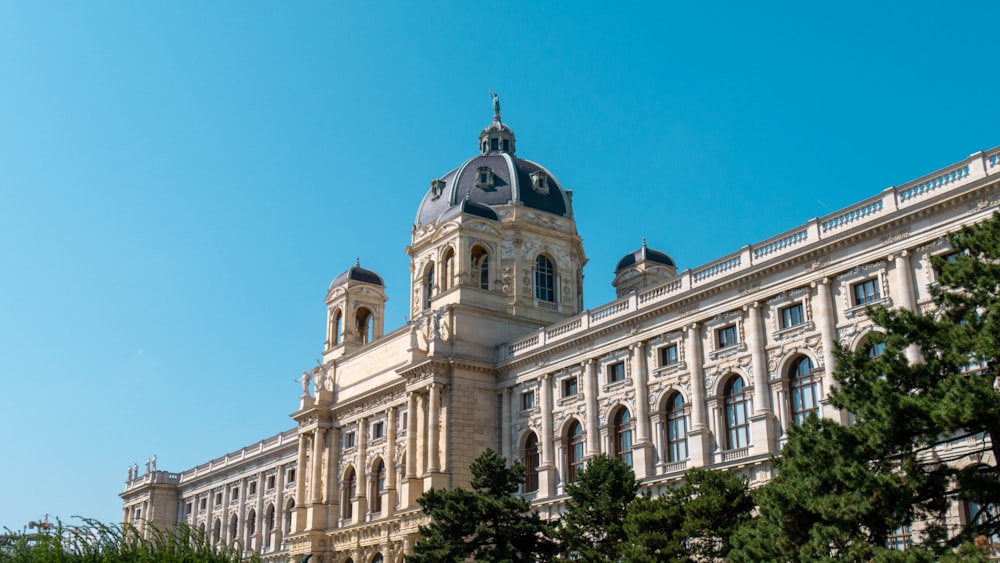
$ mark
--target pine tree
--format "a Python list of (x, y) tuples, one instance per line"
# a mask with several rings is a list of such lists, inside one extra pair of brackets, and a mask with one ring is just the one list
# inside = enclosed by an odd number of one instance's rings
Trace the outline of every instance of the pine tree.
[(638, 485), (631, 468), (620, 460), (602, 454), (591, 459), (584, 468), (566, 488), (567, 498), (559, 532), (564, 552), (573, 560), (588, 562), (618, 561), (627, 538), (624, 528), (625, 515), (629, 506), (636, 498)]
[(634, 563), (709, 561), (725, 558), (729, 551), (729, 537), (740, 524), (747, 519), (754, 507), (746, 482), (732, 473), (695, 468), (687, 473), (683, 484), (667, 490), (657, 498), (641, 497), (629, 505), (623, 528), (628, 539), (622, 551), (623, 561)]
[(552, 539), (553, 529), (530, 509), (529, 501), (514, 496), (523, 480), (525, 467), (517, 461), (509, 468), (502, 456), (488, 449), (471, 464), (472, 491), (460, 488), (448, 490), (434, 489), (428, 491), (418, 499), (418, 503), (431, 518), (431, 523), (420, 527), (421, 537), (407, 561), (421, 563), (449, 563), (469, 560), (512, 563), (549, 561), (555, 555), (556, 546)]

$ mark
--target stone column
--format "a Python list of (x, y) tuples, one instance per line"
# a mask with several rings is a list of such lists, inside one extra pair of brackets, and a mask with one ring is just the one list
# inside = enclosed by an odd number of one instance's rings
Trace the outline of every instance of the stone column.
[(246, 525), (246, 501), (249, 490), (248, 484), (249, 482), (247, 478), (242, 478), (240, 482), (239, 500), (237, 509), (238, 513), (238, 518), (237, 527), (234, 539), (238, 538), (241, 547), (244, 551), (248, 547), (249, 543), (248, 531)]
[(432, 383), (429, 388), (428, 407), (428, 434), (427, 473), (436, 473), (439, 471), (440, 459), (439, 444), (440, 422), (440, 387), (436, 384)]
[(404, 507), (411, 507), (415, 505), (417, 499), (422, 493), (418, 476), (418, 454), (417, 437), (419, 430), (417, 419), (417, 394), (411, 390), (407, 395), (407, 416), (405, 467), (405, 475), (402, 490), (402, 503)]
[(543, 374), (541, 378), (539, 387), (540, 395), (541, 424), (540, 435), (540, 462), (538, 470), (539, 476), (539, 490), (536, 498), (546, 498), (555, 495), (556, 473), (556, 467), (554, 463), (554, 454), (553, 417), (552, 374)]
[(704, 384), (701, 331), (700, 326), (696, 323), (685, 328), (686, 361), (690, 376), (691, 386), (691, 395), (690, 399), (692, 420), (688, 435), (688, 441), (690, 464), (694, 467), (702, 467), (710, 464), (711, 447), (710, 440), (711, 434), (706, 421), (705, 402), (706, 396)]
[(366, 521), (367, 517), (367, 449), (369, 426), (369, 419), (366, 417), (360, 420), (358, 424), (358, 437), (357, 460), (356, 472), (357, 480), (356, 503), (354, 513), (354, 523), (360, 523)]
[(835, 318), (835, 309), (831, 287), (831, 280), (827, 277), (812, 284), (817, 291), (815, 320), (820, 330), (824, 364), (823, 389), (821, 404), (821, 414), (846, 423), (846, 415), (828, 404), (829, 393), (835, 385), (833, 375), (835, 368), (834, 348), (837, 337)]
[(299, 437), (298, 452), (296, 468), (295, 497), (294, 496), (295, 506), (293, 514), (292, 527), (293, 532), (298, 532), (305, 529), (305, 485), (307, 469), (307, 455), (309, 436), (300, 432)]
[(395, 461), (398, 411), (397, 407), (393, 406), (388, 409), (387, 418), (387, 430), (386, 445), (387, 453), (384, 461), (386, 470), (386, 477), (385, 496), (382, 509), (382, 514), (386, 516), (390, 516), (394, 513), (397, 502), (397, 474)]
[(774, 437), (774, 418), (771, 408), (768, 367), (765, 354), (766, 332), (763, 326), (760, 304), (755, 302), (745, 307), (748, 313), (747, 328), (747, 339), (751, 354), (754, 388), (753, 398), (754, 404), (754, 412), (750, 418), (751, 430), (751, 437), (755, 455), (775, 452)]
[[(898, 298), (894, 305), (917, 313), (917, 308), (909, 250), (904, 250), (894, 256), (894, 288)], [(906, 350), (907, 359), (912, 365), (922, 361), (918, 345), (909, 345)]]
[(597, 387), (596, 362), (593, 358), (583, 362), (583, 385), (585, 397), (586, 413), (586, 457), (589, 458), (600, 454), (600, 440), (599, 415), (597, 397)]
[(633, 445), (633, 462), (635, 477), (640, 480), (652, 474), (653, 451), (650, 436), (649, 405), (647, 375), (648, 369), (645, 342), (640, 341), (631, 346), (632, 380), (636, 398), (635, 431), (636, 435)]
[(509, 462), (512, 458), (512, 445), (511, 426), (512, 418), (511, 397), (512, 393), (510, 387), (505, 387), (498, 395), (500, 403), (501, 421), (501, 453)]
[(323, 499), (321, 495), (323, 449), (325, 437), (325, 429), (321, 428), (316, 428), (313, 433), (312, 465), (311, 470), (310, 481), (311, 503), (321, 503)]
[(427, 425), (428, 419), (426, 411), (426, 400), (424, 394), (420, 393), (417, 396), (416, 425), (410, 428), (417, 432), (417, 475), (421, 477), (427, 472), (427, 444), (428, 436)]
[(339, 498), (340, 498), (338, 485), (339, 479), (339, 471), (340, 453), (342, 445), (341, 431), (339, 427), (334, 426), (329, 433), (327, 452), (327, 484), (325, 490), (325, 502), (327, 506), (327, 527), (336, 527), (339, 523)]

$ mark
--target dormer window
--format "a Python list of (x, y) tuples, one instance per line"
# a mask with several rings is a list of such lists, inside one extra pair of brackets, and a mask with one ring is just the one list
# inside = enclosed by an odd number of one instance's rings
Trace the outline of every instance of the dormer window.
[(476, 187), (482, 189), (489, 189), (494, 187), (495, 183), (493, 171), (488, 167), (483, 166), (478, 168), (477, 176)]
[(440, 179), (432, 179), (431, 184), (432, 200), (438, 199), (441, 195), (443, 191), (445, 186), (445, 182)]
[(546, 196), (549, 192), (548, 177), (544, 171), (539, 170), (535, 172), (531, 173), (532, 187), (535, 191)]
[(499, 139), (495, 137), (490, 139), (490, 150), (495, 151), (499, 150)]

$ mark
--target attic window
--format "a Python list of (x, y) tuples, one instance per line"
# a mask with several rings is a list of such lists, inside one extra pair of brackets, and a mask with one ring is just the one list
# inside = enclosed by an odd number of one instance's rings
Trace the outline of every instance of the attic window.
[(490, 168), (485, 166), (483, 166), (478, 168), (476, 179), (476, 188), (485, 189), (493, 188), (495, 184), (494, 174)]
[(445, 181), (438, 179), (432, 179), (431, 184), (432, 200), (435, 200), (439, 198), (445, 186)]
[(541, 170), (531, 173), (532, 184), (532, 188), (537, 192), (546, 196), (549, 192), (548, 178), (546, 173)]

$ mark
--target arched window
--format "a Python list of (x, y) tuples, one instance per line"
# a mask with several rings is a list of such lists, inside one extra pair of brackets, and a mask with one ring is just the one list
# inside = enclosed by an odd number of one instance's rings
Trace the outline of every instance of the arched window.
[(247, 515), (246, 522), (246, 531), (248, 536), (252, 536), (256, 531), (256, 513), (254, 509), (250, 509)]
[(273, 504), (269, 504), (265, 512), (264, 533), (265, 531), (264, 541), (265, 547), (270, 547), (271, 543), (271, 534), (275, 527), (275, 509)]
[(347, 474), (345, 475), (342, 496), (342, 518), (349, 521), (353, 516), (353, 501), (356, 496), (357, 484), (357, 479), (356, 474), (353, 468), (349, 468)]
[(448, 248), (443, 256), (442, 263), (443, 264), (442, 279), (440, 285), (443, 291), (450, 288), (454, 279), (455, 269), (455, 253), (452, 248)]
[(362, 307), (357, 310), (356, 317), (356, 329), (362, 340), (362, 344), (369, 344), (373, 339), (374, 316), (372, 314), (367, 308)]
[(423, 309), (429, 309), (431, 305), (431, 301), (433, 296), (434, 282), (434, 263), (429, 263), (425, 271), (424, 278), (424, 298)]
[(566, 450), (567, 464), (567, 482), (572, 482), (579, 471), (583, 471), (584, 445), (584, 437), (582, 427), (579, 422), (574, 420), (569, 426), (567, 431), (566, 440), (567, 446)]
[(818, 415), (818, 381), (813, 372), (814, 365), (809, 357), (803, 356), (794, 361), (789, 374), (793, 422), (800, 425), (809, 415)]
[(376, 513), (382, 512), (382, 496), (385, 490), (386, 470), (384, 462), (380, 459), (377, 463), (374, 469), (373, 474), (371, 502), (371, 512)]
[(233, 514), (230, 521), (228, 532), (228, 542), (231, 543), (235, 541), (237, 537), (238, 531), (238, 518), (236, 514)]
[(617, 411), (614, 417), (613, 427), (614, 455), (625, 464), (632, 467), (632, 432), (630, 412), (626, 408), (622, 408)]
[(880, 356), (884, 353), (885, 349), (885, 342), (867, 342), (865, 346), (865, 350), (868, 357), (872, 359), (876, 358)]
[(338, 308), (335, 314), (333, 325), (334, 334), (333, 335), (333, 344), (338, 345), (342, 342), (343, 332), (343, 316), (342, 311)]
[(473, 270), (472, 275), (473, 283), (481, 289), (489, 290), (489, 256), (486, 250), (482, 247), (477, 245), (472, 248), (471, 259)]
[(538, 439), (535, 433), (530, 432), (525, 442), (524, 457), (525, 469), (526, 467), (525, 475), (524, 492), (537, 492), (539, 483), (538, 479), (539, 453), (539, 446)]
[(668, 400), (665, 417), (666, 423), (666, 436), (667, 456), (668, 462), (678, 462), (688, 459), (687, 444), (687, 416), (685, 412), (683, 395), (676, 393)]
[(286, 535), (291, 533), (292, 527), (292, 516), (295, 505), (294, 499), (289, 499), (285, 512), (284, 517), (284, 532)]
[(725, 421), (727, 436), (727, 449), (732, 450), (747, 447), (750, 441), (749, 408), (749, 398), (745, 391), (743, 379), (736, 375), (727, 384), (724, 391)]
[(384, 561), (383, 557), (381, 554), (377, 554), (372, 558), (371, 563), (383, 563)]
[(536, 258), (535, 273), (535, 295), (538, 300), (553, 303), (556, 301), (555, 290), (555, 272), (554, 267), (550, 259), (544, 255), (540, 255)]
[(217, 517), (214, 522), (212, 536), (212, 544), (218, 544), (220, 540), (221, 536), (221, 520)]

